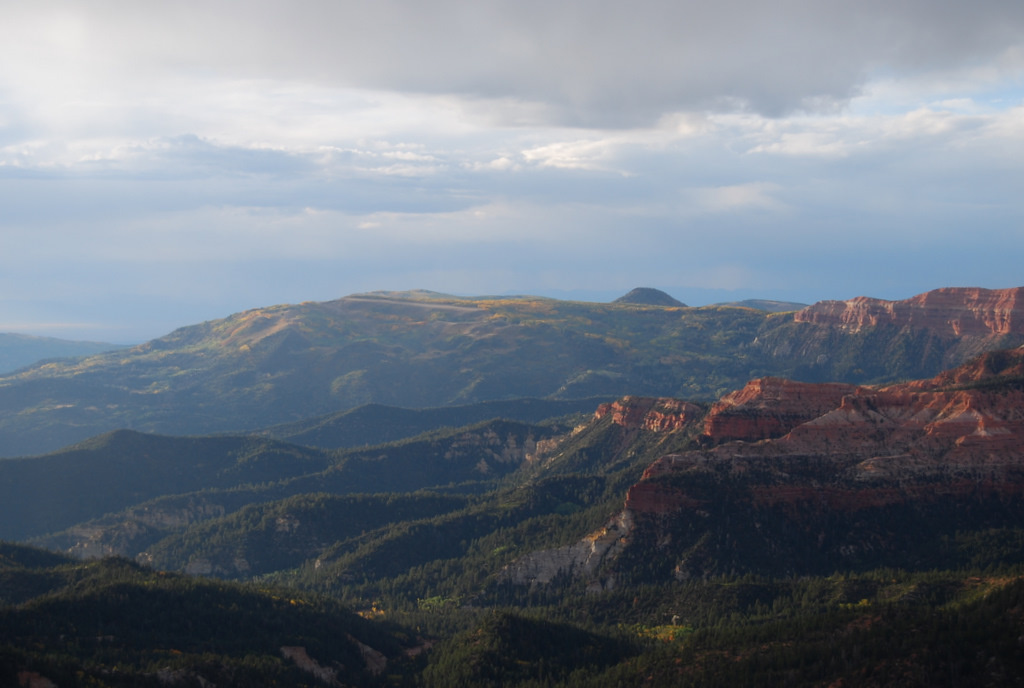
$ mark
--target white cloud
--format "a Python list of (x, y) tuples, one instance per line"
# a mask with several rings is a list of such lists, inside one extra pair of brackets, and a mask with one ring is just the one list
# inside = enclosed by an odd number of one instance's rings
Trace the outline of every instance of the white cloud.
[(602, 0), (438, 1), (426, 4), (409, 0), (260, 2), (174, 2), (98, 0), (88, 3), (40, 1), (4, 14), (8, 45), (0, 50), (6, 64), (17, 66), (8, 78), (28, 96), (40, 96), (52, 104), (76, 105), (80, 114), (112, 97), (157, 95), (187, 74), (190, 82), (222, 83), (257, 78), (335, 87), (458, 96), (473, 101), (515, 103), (507, 122), (547, 120), (595, 125), (650, 123), (673, 111), (745, 107), (771, 114), (846, 101), (859, 92), (872, 74), (884, 69), (923, 75), (960, 74), (972, 64), (991, 64), (1020, 75), (1024, 12), (1018, 1), (940, 2), (917, 0), (850, 3), (837, 0), (794, 0), (771, 4), (749, 0), (708, 3), (643, 0), (626, 5)]
[(473, 171), (487, 172), (485, 171), (503, 172), (520, 170), (522, 166), (506, 155), (502, 155), (486, 162), (475, 161), (463, 163)]
[(607, 166), (611, 147), (609, 142), (601, 140), (582, 140), (578, 141), (556, 142), (521, 151), (521, 155), (526, 162), (545, 167), (579, 170), (608, 170)]
[(786, 209), (785, 204), (776, 199), (773, 194), (781, 189), (777, 184), (760, 182), (745, 184), (699, 189), (692, 192), (698, 206), (702, 209), (709, 212), (732, 212), (740, 210), (756, 210), (779, 211)]

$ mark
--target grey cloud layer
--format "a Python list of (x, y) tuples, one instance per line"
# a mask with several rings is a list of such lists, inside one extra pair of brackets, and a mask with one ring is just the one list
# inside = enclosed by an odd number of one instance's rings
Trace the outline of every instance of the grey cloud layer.
[(96, 69), (188, 70), (240, 77), (269, 76), (367, 88), (459, 95), (471, 98), (511, 98), (539, 104), (532, 114), (556, 122), (596, 125), (648, 124), (668, 111), (749, 108), (770, 115), (844, 102), (872, 75), (882, 71), (949, 70), (1004, 56), (1019, 60), (1024, 42), (1024, 3), (1009, 1), (911, 0), (850, 2), (834, 0), (729, 0), (722, 2), (571, 0), (468, 1), (463, 0), (347, 2), (327, 1), (213, 3), (187, 2), (92, 2), (85, 14), (80, 3), (49, 6), (75, 38), (95, 52)]

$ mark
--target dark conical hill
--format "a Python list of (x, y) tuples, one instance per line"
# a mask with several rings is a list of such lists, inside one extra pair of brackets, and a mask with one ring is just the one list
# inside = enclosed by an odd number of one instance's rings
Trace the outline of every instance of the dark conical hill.
[(686, 307), (686, 305), (664, 292), (657, 289), (649, 288), (635, 288), (626, 294), (613, 301), (613, 303), (625, 304), (658, 306), (677, 307)]

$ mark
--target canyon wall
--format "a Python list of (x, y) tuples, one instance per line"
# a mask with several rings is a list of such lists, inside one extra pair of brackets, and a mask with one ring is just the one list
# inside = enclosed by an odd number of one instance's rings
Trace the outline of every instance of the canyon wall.
[(892, 301), (863, 297), (842, 301), (825, 301), (814, 304), (794, 314), (794, 321), (838, 326), (850, 331), (858, 331), (868, 326), (893, 325), (929, 329), (948, 336), (980, 336), (1024, 334), (1024, 286), (1010, 289), (994, 290), (978, 288), (946, 288), (930, 291), (904, 300)]

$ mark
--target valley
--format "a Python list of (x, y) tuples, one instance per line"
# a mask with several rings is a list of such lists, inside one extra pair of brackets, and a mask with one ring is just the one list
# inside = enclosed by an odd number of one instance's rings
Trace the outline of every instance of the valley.
[(328, 303), (269, 307), (184, 329), (132, 349), (46, 363), (0, 378), (0, 434), (9, 458), (0, 460), (0, 685), (27, 685), (34, 676), (61, 685), (673, 686), (786, 685), (1015, 685), (1024, 670), (1024, 392), (1024, 290), (942, 289), (895, 303), (861, 298), (775, 312), (732, 306), (689, 308), (640, 290), (622, 303), (596, 304), (522, 298), (459, 298), (427, 292), (365, 294)]

